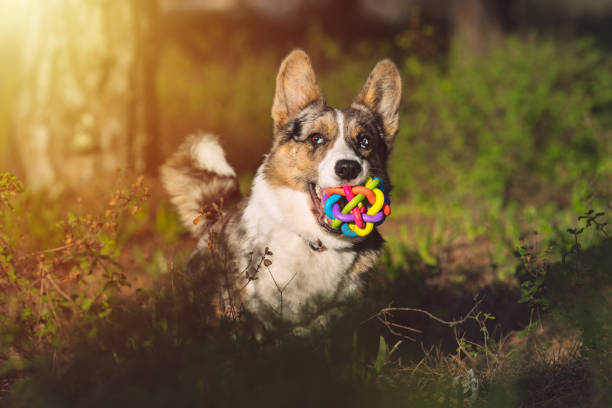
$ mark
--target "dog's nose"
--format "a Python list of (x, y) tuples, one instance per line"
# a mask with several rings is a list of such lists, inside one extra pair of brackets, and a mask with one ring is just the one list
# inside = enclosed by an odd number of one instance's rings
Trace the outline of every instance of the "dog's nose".
[(354, 160), (339, 160), (335, 165), (335, 172), (341, 179), (346, 180), (351, 180), (359, 175), (362, 169), (360, 164)]

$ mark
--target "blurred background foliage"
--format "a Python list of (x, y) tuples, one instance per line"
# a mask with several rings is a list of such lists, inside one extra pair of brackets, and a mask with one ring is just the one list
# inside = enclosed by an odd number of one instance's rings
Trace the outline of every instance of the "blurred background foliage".
[[(353, 392), (355, 405), (411, 403), (416, 406), (543, 406), (596, 406), (606, 401), (610, 376), (610, 239), (605, 224), (612, 205), (612, 59), (611, 0), (336, 0), (25, 0), (0, 3), (0, 311), (0, 405), (16, 389), (11, 401), (18, 406), (168, 405), (170, 401), (193, 405), (205, 397), (224, 405), (271, 402), (248, 398), (254, 386), (283, 402), (298, 394), (300, 381), (321, 391), (321, 400), (302, 398), (305, 405), (328, 405)], [(246, 194), (255, 170), (271, 144), (271, 105), (276, 71), (284, 55), (297, 46), (310, 54), (322, 89), (331, 107), (348, 106), (379, 59), (392, 58), (402, 73), (404, 88), (400, 127), (390, 163), (393, 185), (393, 215), (382, 228), (388, 251), (370, 282), (370, 298), (348, 308), (343, 318), (311, 336), (295, 338), (283, 332), (259, 344), (234, 332), (234, 327), (211, 327), (206, 283), (183, 274), (193, 243), (179, 222), (157, 180), (157, 168), (188, 133), (201, 129), (218, 134)], [(370, 316), (387, 304), (422, 308), (449, 319), (466, 315), (477, 296), (485, 299), (462, 327), (439, 327), (421, 316), (394, 315), (398, 324), (422, 330), (413, 344)], [(146, 366), (165, 375), (143, 375)], [(164, 378), (169, 371), (178, 373), (173, 383)], [(64, 392), (56, 392), (65, 383), (76, 384)], [(260, 378), (257, 370), (275, 373)], [(236, 388), (222, 384), (230, 377)]]

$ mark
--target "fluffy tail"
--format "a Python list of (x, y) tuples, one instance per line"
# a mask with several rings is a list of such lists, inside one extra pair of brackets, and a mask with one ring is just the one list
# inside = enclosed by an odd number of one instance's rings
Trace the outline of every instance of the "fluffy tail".
[(185, 141), (160, 169), (162, 183), (171, 196), (171, 202), (176, 206), (181, 220), (194, 236), (199, 238), (209, 226), (216, 222), (215, 212), (202, 214), (202, 208), (213, 210), (212, 203), (219, 203), (222, 197), (225, 203), (241, 196), (235, 172), (225, 159), (225, 154), (215, 135), (204, 133), (199, 133), (188, 137)]

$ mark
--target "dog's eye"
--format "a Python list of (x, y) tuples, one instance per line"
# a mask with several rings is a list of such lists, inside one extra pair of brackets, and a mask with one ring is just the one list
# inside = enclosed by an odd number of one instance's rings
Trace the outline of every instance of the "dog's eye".
[(318, 133), (312, 133), (309, 137), (310, 140), (313, 145), (320, 145), (324, 143), (325, 143), (325, 139), (323, 138), (322, 134)]
[(358, 144), (361, 149), (365, 149), (369, 148), (370, 144), (369, 138), (365, 135), (364, 134), (360, 134), (358, 138)]

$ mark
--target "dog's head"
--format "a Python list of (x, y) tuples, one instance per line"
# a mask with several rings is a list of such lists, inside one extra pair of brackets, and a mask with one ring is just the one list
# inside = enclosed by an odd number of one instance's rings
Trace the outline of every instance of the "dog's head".
[(328, 232), (338, 232), (329, 227), (321, 205), (322, 192), (324, 188), (346, 185), (358, 185), (364, 183), (368, 176), (375, 176), (382, 179), (388, 190), (390, 186), (386, 169), (387, 160), (398, 128), (398, 115), (401, 93), (401, 80), (396, 66), (389, 60), (380, 61), (373, 69), (361, 91), (348, 108), (340, 110), (327, 106), (317, 83), (308, 55), (303, 50), (295, 50), (287, 56), (281, 65), (276, 81), (276, 88), (272, 111), (274, 126), (274, 140), (273, 147), (262, 170), (266, 180), (271, 186), (286, 188), (307, 194), (311, 201), (311, 209), (318, 224)]

